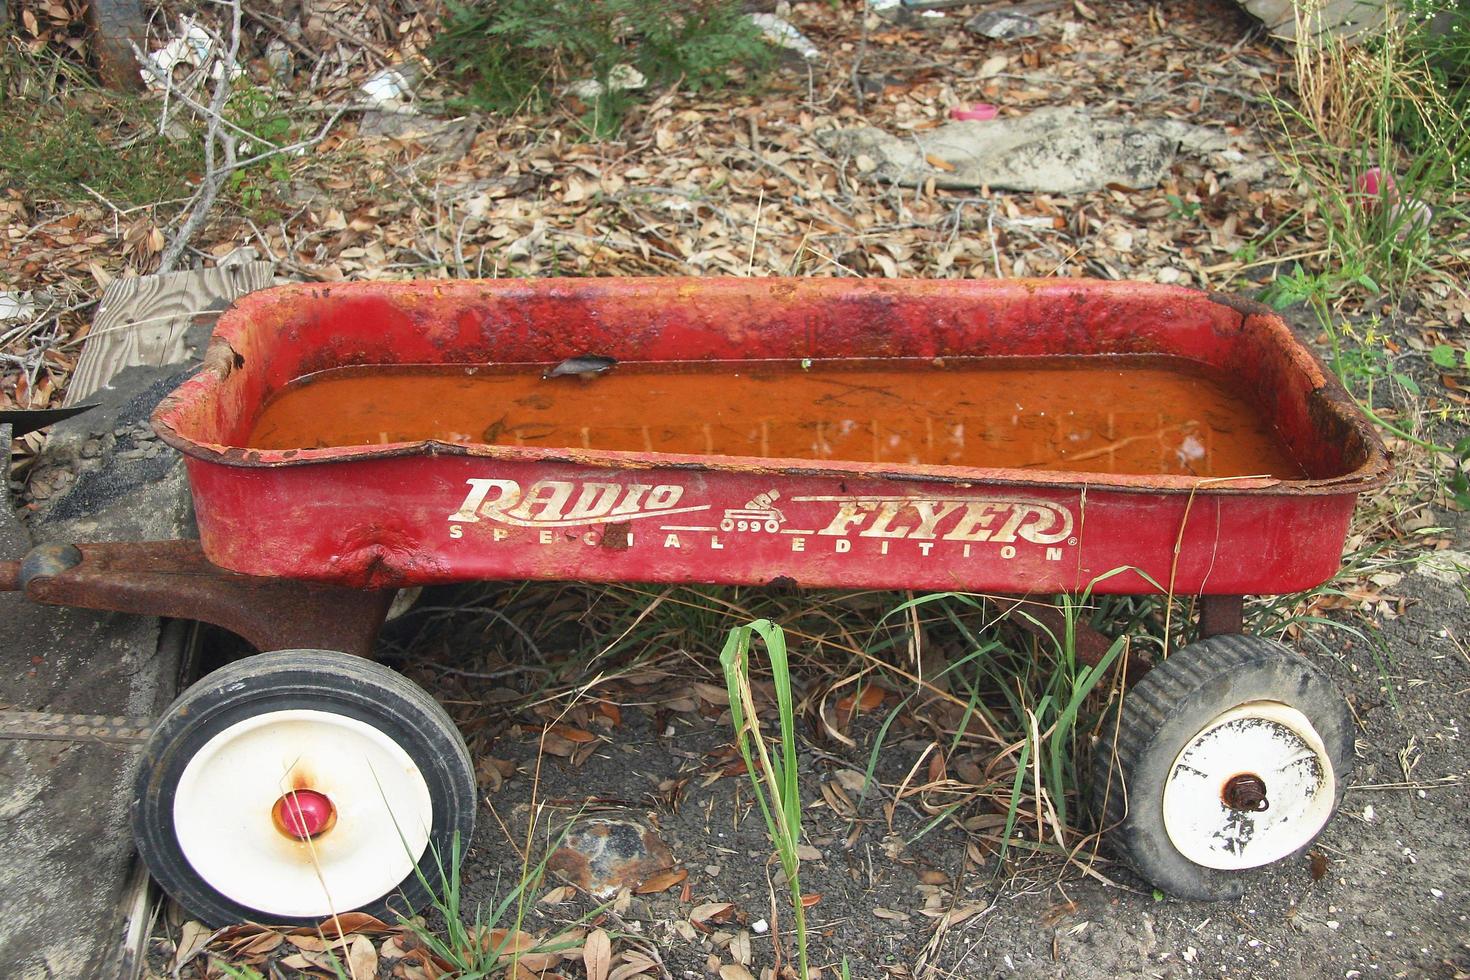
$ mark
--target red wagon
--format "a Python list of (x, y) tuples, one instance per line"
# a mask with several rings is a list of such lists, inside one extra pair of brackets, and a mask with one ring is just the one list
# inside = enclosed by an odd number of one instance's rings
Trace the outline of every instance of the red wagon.
[[(368, 653), (394, 589), (474, 579), (561, 579), (959, 590), (1026, 595), (1084, 591), (1200, 595), (1202, 639), (1158, 664), (1127, 696), (1116, 738), (1098, 753), (1115, 767), (1101, 815), (1115, 844), (1147, 879), (1189, 898), (1237, 894), (1243, 872), (1300, 851), (1334, 811), (1353, 752), (1346, 706), (1320, 671), (1275, 643), (1239, 635), (1241, 596), (1305, 591), (1335, 575), (1356, 495), (1385, 481), (1389, 460), (1369, 423), (1276, 314), (1253, 303), (1174, 287), (1077, 281), (958, 282), (748, 279), (594, 279), (287, 286), (247, 296), (221, 318), (200, 373), (163, 401), (152, 420), (161, 437), (186, 456), (201, 540), (40, 550), (0, 575), (38, 600), (195, 617), (228, 626), (268, 653), (215, 672), (184, 694), (154, 732), (138, 781), (134, 823), (143, 859), (173, 895), (210, 920), (301, 919), (423, 894), (418, 870), (473, 824), (473, 775), (462, 741), (432, 699), (400, 677), (359, 658), (289, 648)], [(1206, 388), (1220, 404), (1193, 404)]]

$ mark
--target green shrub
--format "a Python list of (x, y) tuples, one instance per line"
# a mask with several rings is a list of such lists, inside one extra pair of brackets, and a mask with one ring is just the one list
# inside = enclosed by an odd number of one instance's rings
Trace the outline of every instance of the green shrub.
[[(480, 0), (450, 5), (444, 30), (430, 54), (464, 87), (465, 98), (477, 106), (508, 114), (542, 107), (561, 84), (584, 77), (604, 82), (618, 65), (631, 65), (646, 77), (651, 88), (677, 81), (697, 89), (722, 87), (740, 72), (753, 73), (765, 67), (773, 56), (755, 27), (732, 0)], [(594, 109), (615, 117), (632, 102), (630, 93), (611, 92), (601, 97)]]

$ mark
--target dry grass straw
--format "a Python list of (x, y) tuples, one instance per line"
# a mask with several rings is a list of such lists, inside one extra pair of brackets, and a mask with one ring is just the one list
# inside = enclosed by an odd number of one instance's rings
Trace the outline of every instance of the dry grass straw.
[[(1399, 296), (1413, 276), (1426, 273), (1452, 283), (1452, 269), (1465, 263), (1464, 251), (1435, 233), (1446, 229), (1446, 216), (1459, 218), (1463, 194), (1461, 174), (1470, 146), (1470, 130), (1452, 105), (1421, 49), (1415, 47), (1415, 29), (1389, 0), (1380, 30), (1367, 42), (1354, 45), (1327, 33), (1295, 45), (1293, 66), (1294, 100), (1271, 97), (1282, 142), (1277, 154), (1305, 192), (1304, 219), (1312, 239), (1326, 245), (1323, 279), (1328, 292), (1343, 296), (1356, 285)], [(1297, 5), (1298, 36), (1307, 37), (1319, 3), (1315, 0)], [(1376, 193), (1363, 180), (1374, 167), (1381, 171)]]
[(1371, 119), (1386, 98), (1412, 108), (1428, 130), (1440, 127), (1449, 106), (1438, 92), (1426, 65), (1409, 55), (1404, 25), (1392, 0), (1386, 4), (1384, 25), (1373, 46), (1354, 44), (1327, 33), (1314, 37), (1310, 26), (1323, 4), (1318, 0), (1295, 4), (1297, 38), (1314, 38), (1294, 45), (1293, 71), (1299, 112), (1314, 134), (1335, 147), (1352, 147), (1363, 141), (1362, 121)]

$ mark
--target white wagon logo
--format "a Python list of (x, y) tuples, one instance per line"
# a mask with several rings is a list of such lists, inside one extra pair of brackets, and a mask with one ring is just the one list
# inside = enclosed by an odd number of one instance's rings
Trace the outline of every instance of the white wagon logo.
[(772, 504), (779, 496), (779, 492), (773, 489), (746, 502), (745, 507), (726, 509), (719, 526), (723, 532), (759, 532), (776, 533), (786, 521), (784, 514)]

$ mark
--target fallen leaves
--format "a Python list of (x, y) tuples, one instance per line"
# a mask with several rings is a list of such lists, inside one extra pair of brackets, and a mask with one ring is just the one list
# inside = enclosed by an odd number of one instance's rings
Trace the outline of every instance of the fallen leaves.
[(582, 957), (588, 980), (607, 980), (612, 956), (611, 942), (606, 932), (599, 928), (589, 934), (583, 944)]
[(676, 868), (651, 876), (633, 890), (634, 894), (643, 895), (654, 894), (666, 891), (684, 882), (688, 877), (688, 871), (684, 868)]

